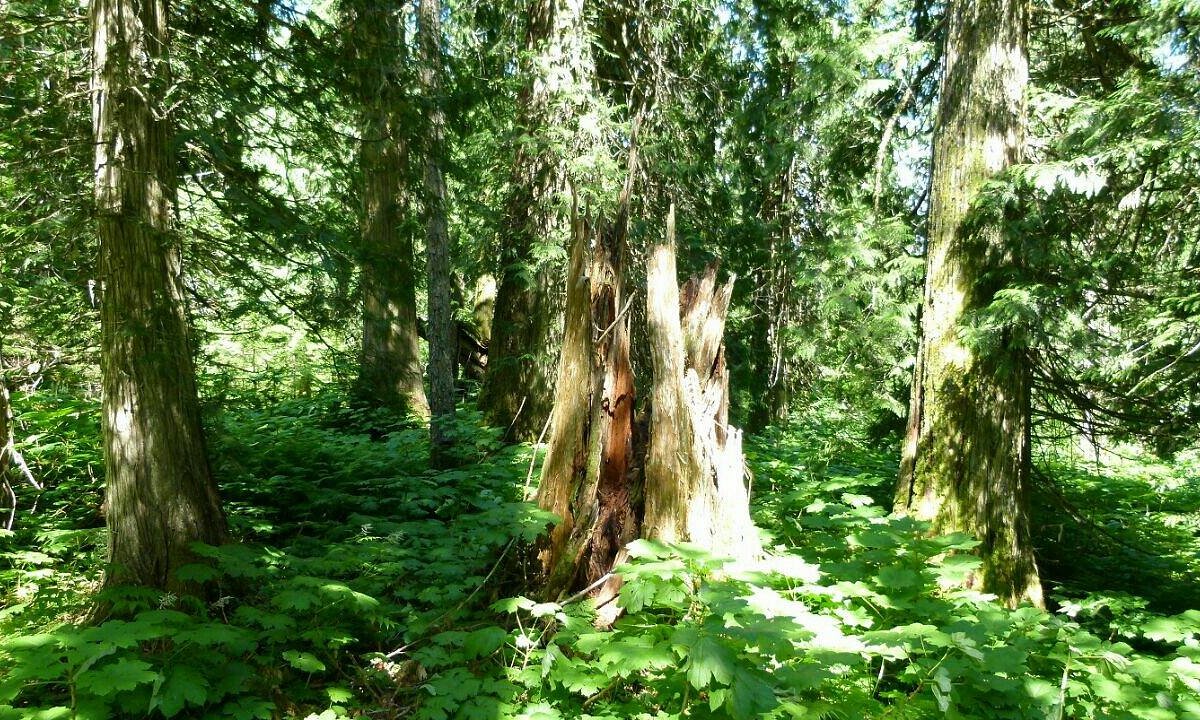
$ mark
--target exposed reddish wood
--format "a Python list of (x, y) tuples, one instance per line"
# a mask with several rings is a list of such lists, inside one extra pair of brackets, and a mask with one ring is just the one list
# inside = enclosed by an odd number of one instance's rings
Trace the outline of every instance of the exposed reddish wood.
[[(634, 508), (630, 471), (633, 465), (633, 410), (635, 396), (627, 321), (619, 316), (623, 300), (623, 239), (617, 236), (623, 228), (607, 228), (608, 237), (596, 245), (597, 256), (593, 263), (593, 333), (598, 327), (600, 333), (595, 350), (604, 379), (599, 418), (600, 460), (598, 470), (598, 517), (586, 551), (588, 563), (583, 576), (576, 579), (578, 584), (591, 584), (611, 570), (618, 554), (627, 543), (637, 537), (640, 523)], [(604, 278), (597, 287), (596, 278)]]
[(639, 514), (634, 506), (633, 469), (634, 465), (633, 414), (635, 394), (629, 352), (628, 320), (620, 316), (624, 292), (624, 217), (609, 225), (576, 220), (568, 298), (566, 335), (562, 352), (550, 442), (538, 496), (539, 504), (563, 518), (546, 539), (539, 553), (548, 594), (556, 595), (589, 585), (610, 571), (625, 544), (638, 536)]
[(538, 506), (556, 514), (561, 519), (543, 539), (538, 552), (546, 593), (553, 594), (568, 586), (570, 579), (561, 576), (574, 573), (574, 568), (560, 570), (574, 561), (574, 553), (568, 554), (568, 541), (574, 533), (577, 515), (586, 515), (594, 504), (591, 498), (577, 492), (585, 481), (592, 397), (595, 393), (591, 369), (590, 290), (587, 276), (587, 242), (581, 219), (573, 218), (574, 239), (567, 285), (564, 337), (559, 363), (556, 397), (551, 416), (551, 431), (537, 497)]
[(648, 270), (647, 311), (654, 369), (648, 443), (635, 415), (635, 384), (630, 361), (629, 319), (623, 311), (628, 302), (624, 288), (626, 217), (623, 210), (613, 224), (590, 227), (577, 219), (568, 288), (566, 330), (552, 422), (553, 430), (538, 496), (540, 506), (563, 518), (544, 540), (539, 551), (547, 596), (556, 597), (584, 587), (602, 607), (601, 622), (615, 618), (615, 604), (608, 604), (621, 585), (618, 574), (599, 584), (624, 558), (624, 547), (639, 536), (697, 544), (721, 555), (747, 560), (761, 552), (749, 514), (739, 430), (728, 426), (728, 376), (722, 340), (733, 280), (718, 285), (715, 265), (686, 283), (681, 291), (676, 282), (672, 218), (668, 225), (668, 242), (653, 247)]

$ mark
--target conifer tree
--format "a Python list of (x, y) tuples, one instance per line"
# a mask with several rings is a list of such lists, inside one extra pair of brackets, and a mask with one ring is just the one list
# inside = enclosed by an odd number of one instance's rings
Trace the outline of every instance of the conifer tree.
[(359, 256), (363, 332), (357, 389), (366, 399), (425, 417), (430, 415), (419, 351), (413, 236), (405, 221), (410, 207), (407, 179), (410, 154), (403, 122), (402, 60), (404, 47), (399, 4), (354, 1), (345, 3), (341, 11), (349, 40), (347, 51), (352, 54), (352, 83), (358, 108), (359, 160), (361, 174), (362, 234)]
[(178, 593), (195, 590), (175, 575), (177, 568), (193, 560), (192, 542), (221, 543), (226, 535), (225, 520), (205, 452), (181, 273), (180, 245), (173, 228), (176, 185), (169, 110), (168, 23), (166, 0), (94, 0), (90, 9), (93, 50), (92, 100), (95, 141), (95, 197), (100, 248), (103, 418), (109, 540), (107, 585), (134, 584)]
[(976, 348), (968, 334), (972, 314), (988, 306), (1003, 286), (997, 281), (1019, 264), (1004, 229), (994, 219), (974, 220), (971, 207), (984, 183), (1023, 158), (1025, 93), (1028, 71), (1025, 4), (1019, 0), (958, 0), (949, 6), (944, 72), (935, 132), (929, 237), (920, 347), (895, 509), (932, 522), (934, 532), (966, 532), (979, 540), (983, 565), (966, 585), (996, 594), (1010, 606), (1026, 601), (1042, 605), (1042, 593), (1029, 532), (1027, 502), (1030, 465), (1030, 412), (1029, 373), (1025, 351), (1008, 332), (996, 348)]
[(424, 198), (428, 279), (430, 412), (431, 458), (435, 465), (445, 463), (451, 442), (450, 430), (455, 414), (454, 382), (455, 330), (451, 304), (450, 244), (447, 222), (447, 192), (443, 169), (446, 121), (442, 98), (441, 0), (420, 0), (418, 26), (422, 65), (420, 74), (425, 103), (426, 117), (424, 156), (425, 162), (425, 179)]
[[(587, 150), (585, 135), (577, 130), (590, 91), (593, 72), (583, 0), (537, 0), (526, 20), (527, 76), (518, 101), (517, 122), (521, 136), (512, 167), (509, 195), (505, 206), (499, 277), (489, 354), (489, 366), (479, 402), (497, 425), (511, 426), (515, 438), (535, 439), (549, 414), (563, 319), (562, 263), (553, 257), (553, 250), (566, 245), (570, 228), (566, 195), (571, 156)], [(550, 248), (550, 260), (536, 258), (538, 247)]]

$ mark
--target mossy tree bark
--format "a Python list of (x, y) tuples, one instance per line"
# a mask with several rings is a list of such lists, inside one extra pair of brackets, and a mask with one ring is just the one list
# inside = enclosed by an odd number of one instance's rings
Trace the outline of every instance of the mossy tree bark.
[(342, 4), (354, 89), (359, 112), (362, 235), (360, 249), (360, 284), (362, 300), (362, 342), (357, 389), (360, 396), (372, 402), (427, 418), (430, 411), (420, 359), (417, 317), (413, 230), (407, 223), (409, 200), (407, 179), (408, 151), (401, 113), (400, 63), (405, 54), (400, 4), (353, 1)]
[(589, 91), (593, 72), (582, 0), (536, 0), (527, 19), (526, 48), (532, 59), (526, 69), (529, 79), (520, 96), (518, 115), (521, 137), (511, 173), (510, 192), (504, 214), (505, 235), (501, 239), (500, 277), (489, 349), (489, 365), (479, 402), (494, 424), (510, 426), (513, 438), (531, 440), (537, 437), (552, 409), (558, 349), (563, 330), (562, 262), (538, 257), (538, 247), (563, 247), (570, 238), (567, 192), (570, 158), (583, 150), (577, 129), (580, 98)]
[(455, 414), (454, 382), (455, 378), (456, 330), (451, 304), (450, 242), (447, 225), (447, 192), (443, 169), (445, 150), (445, 114), (442, 97), (443, 58), (441, 49), (440, 0), (420, 0), (418, 28), (422, 64), (420, 74), (426, 112), (426, 123), (424, 143), (425, 171), (424, 206), (425, 214), (429, 313), (428, 332), (429, 350), (431, 462), (435, 465), (447, 465), (452, 442), (450, 433)]
[(930, 226), (921, 339), (896, 509), (932, 522), (935, 532), (961, 531), (979, 538), (982, 567), (966, 584), (994, 594), (1011, 606), (1026, 601), (1042, 605), (1042, 594), (1028, 527), (1027, 502), (1029, 468), (1029, 381), (1025, 354), (1008, 333), (985, 354), (963, 336), (970, 315), (988, 306), (1001, 286), (997, 280), (1019, 264), (999, 223), (970, 221), (971, 204), (983, 184), (1022, 158), (1027, 71), (1026, 10), (1023, 0), (958, 0), (949, 6), (944, 72), (935, 136)]
[(103, 418), (109, 538), (107, 586), (131, 584), (190, 594), (198, 589), (175, 576), (178, 567), (195, 559), (189, 544), (198, 541), (216, 545), (226, 538), (226, 523), (209, 467), (202, 434), (189, 329), (183, 293), (180, 248), (172, 227), (175, 181), (168, 113), (167, 8), (163, 0), (93, 0), (90, 10), (93, 50), (92, 98), (95, 147), (95, 198), (100, 246)]

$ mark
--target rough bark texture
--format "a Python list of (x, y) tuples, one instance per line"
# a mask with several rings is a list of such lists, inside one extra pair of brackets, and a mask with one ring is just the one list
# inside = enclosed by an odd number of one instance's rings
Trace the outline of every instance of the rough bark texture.
[[(567, 293), (566, 321), (549, 443), (537, 499), (540, 506), (563, 519), (549, 534), (539, 551), (547, 594), (552, 597), (595, 582), (612, 568), (626, 544), (640, 535), (640, 470), (635, 462), (634, 389), (629, 357), (628, 314), (620, 314), (625, 302), (623, 282), (627, 217), (623, 212), (615, 223), (591, 225), (576, 219)], [(619, 586), (615, 581), (599, 589), (598, 596), (608, 600)]]
[(425, 96), (427, 115), (425, 146), (425, 210), (429, 307), (428, 337), (429, 349), (431, 461), (437, 466), (447, 463), (451, 440), (449, 432), (455, 415), (454, 381), (455, 345), (456, 330), (452, 316), (451, 299), (450, 251), (446, 212), (446, 186), (443, 174), (445, 119), (441, 96), (442, 68), (440, 19), (441, 5), (439, 0), (419, 0), (419, 40), (422, 57), (421, 83)]
[(570, 225), (565, 198), (569, 158), (578, 151), (576, 89), (588, 83), (592, 75), (582, 0), (536, 0), (527, 19), (526, 50), (534, 57), (527, 71), (531, 79), (520, 95), (519, 121), (522, 138), (513, 164), (501, 243), (500, 278), (489, 350), (489, 367), (479, 402), (494, 423), (511, 427), (513, 438), (535, 440), (551, 410), (556, 372), (557, 351), (563, 332), (562, 265), (556, 261), (540, 261), (534, 256), (537, 244), (563, 245), (568, 239)]
[(484, 275), (477, 279), (475, 288), (471, 296), (472, 318), (477, 339), (485, 348), (490, 346), (492, 341), (492, 327), (497, 296), (497, 285), (494, 277), (490, 275)]
[(401, 100), (397, 64), (402, 56), (403, 42), (399, 4), (355, 2), (342, 5), (353, 61), (353, 84), (359, 108), (360, 166), (362, 177), (362, 234), (360, 250), (363, 331), (358, 384), (359, 394), (372, 402), (428, 418), (429, 411), (419, 353), (413, 237), (405, 222), (408, 206), (406, 187), (407, 147), (402, 133)]
[(715, 264), (678, 289), (674, 245), (674, 212), (672, 208), (665, 239), (651, 248), (647, 273), (647, 318), (652, 351), (653, 380), (650, 438), (645, 467), (645, 503), (644, 536), (670, 542), (688, 542), (737, 560), (749, 560), (762, 552), (749, 512), (749, 492), (745, 483), (741, 431), (728, 425), (728, 378), (723, 341), (725, 321), (734, 278), (717, 287)]
[(1017, 264), (999, 226), (967, 222), (971, 203), (985, 181), (1021, 159), (1027, 74), (1025, 4), (1019, 0), (960, 0), (949, 7), (944, 72), (935, 141), (930, 230), (921, 341), (910, 421), (896, 503), (897, 509), (932, 522), (935, 532), (963, 531), (979, 539), (983, 567), (967, 585), (994, 593), (1011, 606), (1023, 601), (1042, 604), (1042, 594), (1028, 529), (1027, 504), (1029, 465), (1029, 380), (1024, 353), (1005, 336), (996, 350), (981, 354), (961, 334), (969, 314), (987, 306), (1000, 286), (995, 279)]
[[(749, 513), (739, 430), (728, 427), (728, 381), (722, 337), (732, 282), (717, 288), (715, 266), (679, 290), (676, 284), (672, 225), (670, 241), (655, 247), (648, 276), (648, 303), (654, 374), (649, 446), (634, 413), (635, 394), (630, 355), (630, 301), (624, 289), (628, 200), (613, 224), (590, 227), (577, 220), (568, 286), (565, 330), (549, 444), (538, 495), (539, 505), (563, 518), (538, 549), (548, 596), (593, 585), (623, 559), (626, 544), (637, 537), (694, 543), (720, 555), (746, 560), (760, 551)], [(591, 592), (602, 607), (615, 595), (621, 580), (615, 575)], [(611, 621), (614, 611), (609, 605), (601, 618)]]
[(93, 53), (93, 117), (95, 140), (95, 195), (103, 293), (101, 314), (103, 413), (110, 565), (106, 585), (134, 584), (185, 593), (196, 590), (174, 576), (176, 568), (194, 559), (189, 544), (197, 540), (216, 545), (225, 539), (225, 520), (210, 472), (202, 434), (181, 275), (179, 245), (173, 234), (174, 172), (164, 98), (169, 82), (166, 57), (167, 19), (163, 0), (94, 0), (91, 6)]
[(797, 160), (793, 152), (791, 158), (768, 186), (767, 200), (762, 209), (762, 217), (769, 220), (766, 276), (761, 288), (759, 304), (761, 319), (758, 323), (763, 363), (760, 368), (766, 387), (753, 424), (758, 428), (786, 422), (791, 400), (793, 359), (790, 355), (787, 338), (798, 305), (790, 266), (793, 260), (795, 201), (794, 179)]

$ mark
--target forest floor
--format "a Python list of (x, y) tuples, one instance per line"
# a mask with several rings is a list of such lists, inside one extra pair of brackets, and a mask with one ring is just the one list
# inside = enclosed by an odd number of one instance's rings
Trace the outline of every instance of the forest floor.
[(894, 443), (871, 444), (853, 417), (825, 406), (793, 425), (748, 440), (757, 521), (771, 553), (754, 567), (738, 567), (691, 548), (634, 542), (619, 601), (624, 613), (612, 629), (596, 630), (591, 605), (577, 597), (554, 603), (529, 597), (528, 546), (551, 518), (524, 500), (537, 477), (530, 446), (507, 447), (473, 415), (459, 425), (460, 468), (438, 472), (427, 469), (425, 432), (389, 415), (357, 410), (329, 397), (221, 412), (210, 423), (210, 448), (237, 544), (201, 550), (215, 562), (183, 569), (191, 578), (219, 583), (222, 596), (207, 606), (135, 591), (111, 598), (124, 619), (81, 626), (102, 573), (104, 537), (95, 406), (46, 395), (22, 399), (25, 453), (46, 487), (36, 500), (26, 487), (11, 531), (0, 530), (0, 718), (213, 717), (409, 717), (439, 719), (911, 717), (992, 718), (1200, 718), (1200, 458), (1192, 454), (1167, 464), (1131, 458), (1097, 466), (1046, 453), (1040, 458), (1034, 524), (1051, 610), (1004, 610), (977, 593), (945, 588), (975, 565), (968, 537), (928, 537), (919, 523), (887, 516), (896, 470)]

